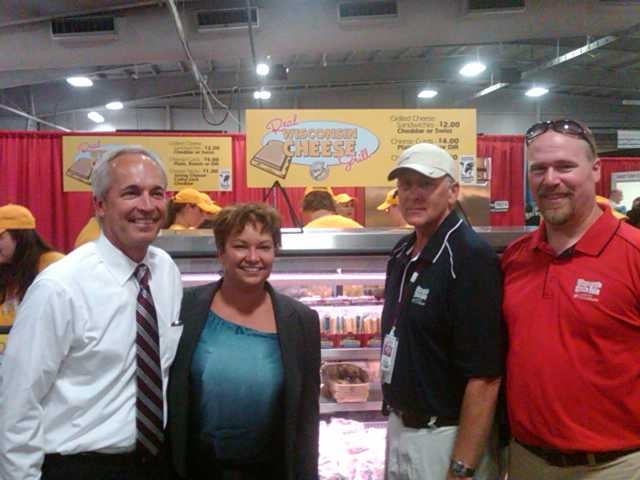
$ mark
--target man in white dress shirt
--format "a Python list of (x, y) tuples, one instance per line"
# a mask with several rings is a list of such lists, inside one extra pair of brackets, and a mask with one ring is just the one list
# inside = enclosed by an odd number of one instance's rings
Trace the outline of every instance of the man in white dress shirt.
[(182, 329), (178, 319), (182, 293), (179, 271), (167, 253), (151, 245), (164, 221), (167, 178), (162, 165), (153, 153), (138, 147), (128, 147), (113, 152), (99, 161), (92, 174), (92, 186), (96, 215), (103, 229), (99, 239), (75, 250), (35, 280), (22, 302), (9, 338), (3, 365), (4, 377), (0, 395), (0, 476), (1, 480), (145, 479), (157, 480), (167, 473), (161, 463), (162, 453), (150, 454), (140, 448), (139, 405), (139, 351), (136, 346), (138, 302), (147, 278), (138, 281), (135, 273), (143, 263), (150, 273), (149, 286), (157, 321), (156, 362), (158, 377), (156, 397), (160, 424), (166, 419), (166, 395), (167, 377)]

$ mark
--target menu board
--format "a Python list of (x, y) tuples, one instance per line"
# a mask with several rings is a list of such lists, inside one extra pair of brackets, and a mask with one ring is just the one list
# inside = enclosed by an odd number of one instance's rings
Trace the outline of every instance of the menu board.
[(276, 179), (284, 186), (328, 185), (333, 186), (380, 186), (388, 184), (387, 175), (403, 150), (417, 143), (426, 142), (436, 144), (447, 150), (456, 162), (459, 178), (462, 171), (469, 173), (475, 165), (476, 143), (476, 109), (341, 109), (337, 110), (246, 110), (247, 151), (247, 183), (249, 187), (270, 187)]
[(111, 134), (90, 136), (82, 135), (63, 135), (63, 151), (64, 191), (90, 191), (90, 176), (96, 162), (110, 151), (132, 145), (142, 146), (155, 154), (164, 165), (168, 178), (168, 190), (175, 191), (189, 186), (202, 191), (227, 191), (232, 189), (232, 156), (231, 137), (197, 136), (136, 136)]

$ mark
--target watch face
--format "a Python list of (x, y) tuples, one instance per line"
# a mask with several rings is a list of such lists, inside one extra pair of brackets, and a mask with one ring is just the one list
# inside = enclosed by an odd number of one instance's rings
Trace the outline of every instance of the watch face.
[(461, 461), (457, 460), (452, 460), (450, 466), (450, 470), (452, 474), (456, 477), (463, 478), (472, 477), (476, 471), (466, 465)]

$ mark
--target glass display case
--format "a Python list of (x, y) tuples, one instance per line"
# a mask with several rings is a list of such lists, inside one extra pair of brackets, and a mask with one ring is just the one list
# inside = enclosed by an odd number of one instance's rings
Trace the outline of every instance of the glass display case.
[[(412, 230), (401, 228), (347, 230), (317, 229), (302, 232), (298, 230), (283, 229), (282, 246), (274, 263), (270, 281), (276, 289), (301, 301), (317, 311), (320, 319), (322, 362), (347, 362), (363, 369), (368, 375), (368, 394), (363, 398), (359, 392), (351, 398), (347, 395), (335, 402), (324, 388), (320, 401), (320, 410), (322, 415), (351, 414), (358, 412), (380, 412), (382, 398), (379, 377), (380, 318), (384, 299), (384, 285), (387, 256), (399, 239)], [(154, 244), (169, 252), (179, 266), (185, 287), (218, 280), (220, 268), (215, 255), (215, 241), (210, 231), (193, 230), (189, 231), (163, 231)], [(511, 241), (523, 233), (523, 228), (476, 228), (499, 253)]]

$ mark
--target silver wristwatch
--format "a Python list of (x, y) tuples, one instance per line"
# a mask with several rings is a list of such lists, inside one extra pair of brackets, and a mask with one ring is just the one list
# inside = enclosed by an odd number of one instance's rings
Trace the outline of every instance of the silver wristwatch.
[(460, 460), (452, 459), (450, 463), (449, 469), (453, 476), (457, 478), (471, 478), (475, 473), (475, 469), (470, 467)]

